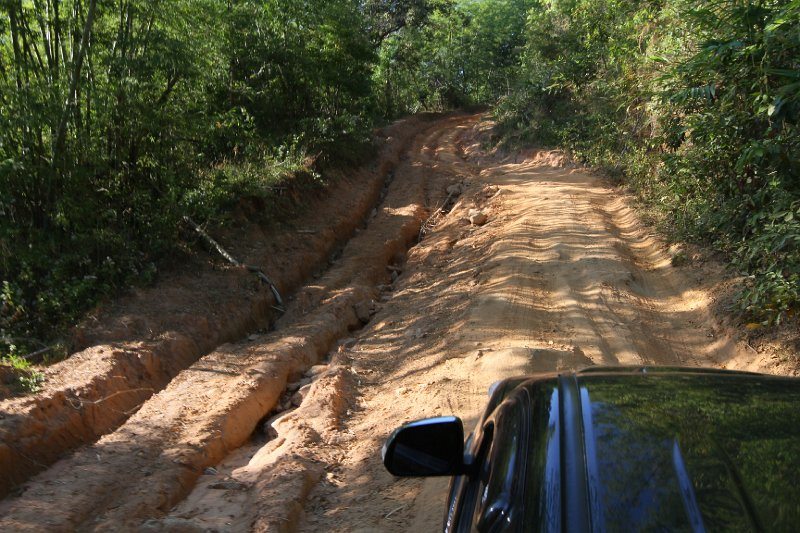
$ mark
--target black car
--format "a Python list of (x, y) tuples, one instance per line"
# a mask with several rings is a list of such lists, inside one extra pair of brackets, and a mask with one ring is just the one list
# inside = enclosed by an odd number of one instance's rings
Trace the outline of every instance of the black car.
[(493, 386), (488, 408), (465, 444), (462, 420), (452, 416), (412, 422), (396, 430), (383, 448), (384, 465), (396, 476), (453, 476), (444, 523), (444, 531), (791, 531), (800, 530), (800, 380), (748, 373), (700, 369), (593, 367), (576, 373), (508, 379)]

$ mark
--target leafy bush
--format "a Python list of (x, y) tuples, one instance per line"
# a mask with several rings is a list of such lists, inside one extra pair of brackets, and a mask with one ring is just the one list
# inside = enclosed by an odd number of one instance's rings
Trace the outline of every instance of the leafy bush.
[(515, 93), (501, 100), (495, 112), (508, 140), (524, 140), (567, 145), (579, 159), (601, 167), (633, 187), (650, 205), (662, 211), (676, 237), (711, 241), (729, 256), (733, 266), (751, 277), (739, 300), (741, 310), (766, 324), (778, 322), (793, 314), (800, 303), (797, 286), (799, 266), (797, 208), (800, 201), (800, 76), (797, 60), (800, 55), (800, 2), (784, 0), (765, 2), (667, 0), (663, 2), (622, 2), (615, 0), (578, 0), (574, 2), (542, 3), (528, 18), (526, 46)]
[(11, 373), (15, 379), (15, 383), (12, 383), (19, 392), (26, 393), (38, 392), (44, 380), (44, 373), (34, 369), (28, 361), (21, 357), (11, 355), (0, 358), (0, 366), (5, 366), (11, 369)]
[(155, 277), (159, 260), (177, 247), (181, 217), (216, 218), (241, 195), (267, 194), (275, 183), (312, 158), (323, 164), (358, 158), (367, 146), (372, 117), (376, 114), (372, 96), (371, 67), (376, 56), (363, 11), (347, 0), (297, 2), (286, 0), (217, 2), (213, 0), (182, 0), (168, 3), (133, 0), (118, 3), (81, 0), (26, 2), (11, 0), (0, 6), (0, 279), (3, 283), (0, 317), (0, 355), (26, 353), (55, 337), (101, 299), (137, 283), (146, 283)]

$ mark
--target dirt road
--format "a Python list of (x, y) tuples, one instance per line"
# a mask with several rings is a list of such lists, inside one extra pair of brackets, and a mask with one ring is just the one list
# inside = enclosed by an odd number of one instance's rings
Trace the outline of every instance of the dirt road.
[(65, 446), (59, 461), (15, 489), (15, 494), (0, 503), (0, 530), (288, 531), (434, 531), (441, 523), (446, 481), (395, 480), (381, 469), (378, 449), (393, 428), (409, 419), (454, 413), (473, 425), (485, 402), (487, 388), (498, 379), (524, 373), (567, 370), (594, 364), (692, 365), (777, 371), (718, 322), (711, 310), (717, 291), (726, 283), (716, 266), (695, 258), (679, 268), (672, 265), (665, 246), (640, 223), (624, 197), (598, 177), (566, 163), (559, 152), (535, 151), (502, 155), (486, 153), (481, 145), (489, 125), (478, 116), (458, 115), (418, 127), (406, 151), (391, 169), (393, 178), (364, 222), (321, 270), (292, 292), (286, 311), (270, 331), (240, 335), (239, 340), (190, 357), (182, 369), (175, 368), (160, 389), (72, 453)]

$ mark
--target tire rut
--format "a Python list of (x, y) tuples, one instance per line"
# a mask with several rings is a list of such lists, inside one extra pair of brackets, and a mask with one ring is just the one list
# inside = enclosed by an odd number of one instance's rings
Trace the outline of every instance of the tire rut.
[[(221, 346), (178, 374), (164, 390), (151, 398), (120, 428), (31, 480), (24, 488), (23, 494), (0, 504), (0, 529), (35, 530), (44, 526), (49, 530), (130, 528), (151, 517), (163, 515), (187, 494), (205, 468), (215, 464), (246, 441), (262, 418), (274, 408), (287, 384), (324, 356), (337, 340), (369, 319), (379, 285), (388, 282), (387, 265), (399, 264), (417, 235), (425, 213), (425, 170), (406, 163), (400, 166), (409, 171), (391, 182), (382, 205), (366, 226), (349, 241), (334, 264), (322, 277), (297, 292), (285, 316), (278, 321), (275, 332), (241, 344)], [(427, 144), (434, 144), (444, 128), (440, 123), (413, 152), (425, 153)], [(121, 473), (127, 478), (123, 487), (117, 482)]]

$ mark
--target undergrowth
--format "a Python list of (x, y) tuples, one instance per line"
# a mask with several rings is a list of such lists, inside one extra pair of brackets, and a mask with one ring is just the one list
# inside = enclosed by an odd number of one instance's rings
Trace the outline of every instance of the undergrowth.
[[(302, 194), (287, 199), (286, 191), (301, 192), (322, 187), (326, 182), (302, 151), (286, 149), (238, 161), (222, 161), (198, 172), (193, 186), (180, 195), (174, 190), (159, 191), (148, 202), (115, 200), (134, 213), (120, 220), (117, 208), (110, 216), (99, 215), (100, 221), (81, 227), (76, 220), (69, 234), (29, 234), (33, 239), (28, 247), (5, 259), (5, 266), (17, 275), (3, 281), (0, 287), (0, 357), (21, 368), (24, 356), (53, 344), (43, 359), (49, 363), (60, 360), (70, 352), (62, 340), (68, 329), (99, 301), (118, 294), (132, 286), (150, 284), (156, 279), (165, 259), (180, 253), (180, 243), (187, 232), (182, 220), (185, 215), (212, 227), (223, 227), (231, 223), (231, 215), (242, 202), (256, 203), (262, 207), (253, 221), (268, 224), (287, 214), (287, 202), (293, 206), (302, 201)], [(89, 222), (97, 217), (87, 212)]]
[(800, 2), (784, 0), (767, 2), (711, 1), (621, 2), (614, 0), (579, 0), (575, 2), (544, 4), (529, 14), (527, 40), (516, 89), (500, 101), (495, 112), (506, 142), (534, 142), (568, 147), (577, 159), (601, 169), (636, 192), (649, 209), (660, 213), (661, 226), (672, 238), (707, 243), (726, 255), (733, 270), (747, 278), (735, 305), (745, 320), (767, 326), (793, 319), (800, 304), (800, 75), (797, 60), (800, 55)]
[(44, 374), (32, 366), (30, 362), (21, 357), (12, 355), (0, 357), (0, 364), (9, 368), (13, 377), (12, 386), (17, 392), (24, 393), (29, 393), (36, 392), (40, 389), (45, 378)]
[[(136, 285), (153, 283), (163, 265), (181, 249), (182, 219), (187, 215), (204, 224), (224, 224), (240, 198), (261, 199), (268, 207), (281, 183), (298, 175), (319, 181), (318, 169), (359, 158), (368, 142), (374, 110), (370, 67), (376, 56), (367, 28), (368, 21), (355, 3), (344, 0), (313, 0), (302, 5), (290, 0), (223, 2), (170, 2), (170, 9), (146, 0), (132, 0), (119, 4), (89, 0), (5, 2), (0, 10), (0, 323), (0, 357), (24, 356), (56, 342), (93, 306)], [(47, 351), (51, 360), (67, 354), (68, 348)]]

